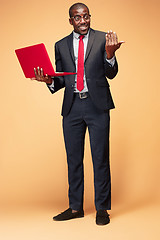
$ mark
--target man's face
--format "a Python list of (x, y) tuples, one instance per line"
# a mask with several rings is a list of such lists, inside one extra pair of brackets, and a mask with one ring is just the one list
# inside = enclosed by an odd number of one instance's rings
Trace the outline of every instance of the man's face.
[(85, 8), (73, 9), (72, 12), (72, 18), (69, 19), (70, 24), (73, 25), (74, 30), (75, 32), (80, 34), (83, 35), (87, 34), (90, 27), (90, 19), (88, 9), (84, 7)]

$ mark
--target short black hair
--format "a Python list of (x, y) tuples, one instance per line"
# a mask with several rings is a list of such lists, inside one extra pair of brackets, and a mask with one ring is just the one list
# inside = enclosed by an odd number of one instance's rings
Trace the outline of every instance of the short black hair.
[(69, 15), (71, 19), (72, 15), (72, 10), (75, 9), (83, 8), (87, 8), (89, 14), (89, 9), (85, 4), (81, 3), (76, 3), (72, 5), (69, 9)]

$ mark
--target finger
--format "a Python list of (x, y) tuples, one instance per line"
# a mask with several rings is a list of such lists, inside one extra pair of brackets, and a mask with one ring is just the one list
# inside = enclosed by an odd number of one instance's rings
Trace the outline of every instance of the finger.
[(44, 80), (45, 82), (48, 81), (49, 77), (48, 78), (48, 74), (45, 74)]
[(125, 42), (123, 41), (120, 41), (117, 45), (119, 49), (121, 45), (121, 44)]
[(113, 35), (113, 31), (111, 29), (109, 32), (110, 45), (114, 45)]
[(34, 69), (35, 77), (37, 77), (37, 72), (35, 67)]
[(43, 68), (41, 68), (40, 74), (42, 78), (44, 76), (43, 72)]
[(40, 76), (40, 68), (38, 66), (37, 69), (38, 76)]
[(118, 44), (120, 45), (126, 42), (123, 41), (120, 41)]
[(114, 31), (111, 30), (107, 31), (108, 42), (108, 46), (114, 45), (114, 37), (113, 32)]
[(32, 77), (34, 78), (30, 78), (30, 80), (36, 80), (36, 78)]
[(107, 34), (106, 34), (108, 37), (109, 39), (111, 35), (111, 31), (107, 31)]
[(106, 35), (106, 44), (108, 47), (109, 43), (109, 38), (107, 34)]
[(109, 35), (112, 41), (112, 36), (113, 32), (111, 29), (109, 32)]
[(115, 45), (118, 44), (118, 38), (116, 33), (114, 31), (113, 35), (114, 33), (114, 41)]
[(108, 36), (109, 42), (109, 46), (112, 45), (112, 38), (110, 33)]
[(110, 31), (108, 31), (106, 35), (107, 45), (108, 47), (111, 43), (110, 38)]
[(111, 32), (111, 44), (114, 45), (115, 43), (114, 34), (115, 33)]

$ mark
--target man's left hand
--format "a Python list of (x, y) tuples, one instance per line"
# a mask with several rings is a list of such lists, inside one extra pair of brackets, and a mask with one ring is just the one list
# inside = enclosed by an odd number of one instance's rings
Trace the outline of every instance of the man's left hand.
[(125, 42), (123, 41), (118, 42), (118, 38), (116, 33), (111, 31), (108, 31), (106, 35), (106, 43), (105, 47), (107, 55), (107, 59), (111, 59), (115, 54), (115, 51), (120, 48), (121, 44)]

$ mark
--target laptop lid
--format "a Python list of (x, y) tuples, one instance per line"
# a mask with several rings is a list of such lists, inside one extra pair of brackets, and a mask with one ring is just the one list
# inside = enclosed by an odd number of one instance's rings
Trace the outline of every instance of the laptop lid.
[(38, 44), (22, 48), (14, 50), (16, 54), (22, 69), (26, 78), (33, 78), (35, 77), (34, 68), (41, 67), (39, 68), (43, 68), (44, 75), (47, 74), (51, 76), (62, 76), (75, 74), (77, 73), (67, 72), (55, 72), (53, 66), (51, 62), (45, 46), (43, 43), (39, 43), (41, 44)]

